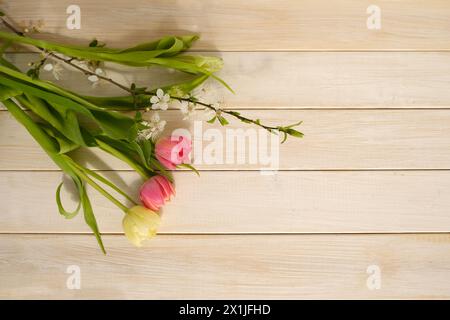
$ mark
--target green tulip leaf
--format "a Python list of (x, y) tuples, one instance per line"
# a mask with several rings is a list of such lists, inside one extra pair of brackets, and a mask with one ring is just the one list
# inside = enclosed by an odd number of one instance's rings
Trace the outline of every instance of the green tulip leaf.
[(0, 85), (0, 102), (2, 102), (8, 99), (10, 99), (22, 94), (22, 91), (16, 88), (13, 88), (2, 85)]
[(61, 189), (63, 185), (63, 182), (61, 182), (58, 186), (56, 190), (56, 202), (58, 207), (59, 213), (65, 217), (67, 219), (71, 219), (75, 217), (79, 212), (79, 211), (81, 208), (81, 201), (79, 201), (79, 202), (76, 209), (72, 212), (66, 211), (63, 206), (62, 204), (61, 197), (60, 192), (61, 194)]
[(83, 183), (79, 191), (80, 193), (80, 198), (84, 213), (84, 218), (86, 223), (91, 229), (93, 231), (99, 245), (103, 253), (106, 254), (106, 252), (101, 236), (95, 216), (93, 212), (91, 204), (89, 198), (87, 194), (86, 189), (84, 184)]

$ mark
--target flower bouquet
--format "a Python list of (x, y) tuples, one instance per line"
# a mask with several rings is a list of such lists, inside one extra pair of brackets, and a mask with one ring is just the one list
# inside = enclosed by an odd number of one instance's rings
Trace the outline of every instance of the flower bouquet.
[[(0, 31), (2, 41), (0, 63), (0, 100), (16, 120), (23, 125), (58, 167), (73, 180), (79, 199), (78, 207), (72, 212), (65, 209), (61, 200), (61, 183), (56, 189), (56, 203), (60, 214), (69, 220), (83, 210), (85, 220), (95, 235), (101, 249), (105, 252), (100, 233), (86, 187), (91, 186), (124, 212), (123, 227), (126, 236), (135, 246), (141, 246), (143, 241), (155, 235), (160, 222), (159, 211), (175, 193), (171, 171), (180, 167), (188, 168), (198, 173), (190, 163), (191, 142), (189, 138), (182, 136), (159, 137), (166, 122), (159, 120), (158, 110), (165, 111), (171, 105), (188, 114), (196, 110), (204, 110), (212, 113), (208, 123), (218, 122), (224, 126), (228, 124), (227, 117), (234, 117), (243, 122), (258, 126), (272, 133), (284, 135), (283, 141), (289, 136), (301, 137), (302, 133), (293, 128), (300, 122), (287, 126), (267, 126), (258, 119), (250, 119), (236, 111), (225, 109), (218, 104), (201, 101), (194, 92), (210, 77), (232, 91), (230, 87), (215, 74), (224, 65), (219, 57), (184, 54), (199, 36), (170, 36), (124, 49), (112, 49), (94, 39), (88, 46), (64, 45), (34, 38), (30, 33), (15, 26), (0, 11), (0, 18), (7, 31)], [(127, 163), (143, 180), (139, 193), (139, 202), (96, 171), (87, 168), (74, 160), (70, 152), (80, 148), (97, 148)], [(105, 62), (140, 68), (145, 67), (158, 67), (178, 70), (189, 75), (188, 80), (157, 88), (140, 87), (134, 84), (127, 86), (108, 77), (105, 72)], [(122, 89), (125, 95), (117, 97), (98, 97), (81, 95), (61, 87), (52, 82), (39, 79), (42, 70), (53, 73), (57, 81), (62, 64), (75, 71), (82, 72), (93, 85), (101, 81)], [(29, 64), (29, 69), (23, 72), (4, 57), (4, 52), (13, 45), (20, 45), (40, 53), (39, 60)], [(112, 194), (119, 194), (132, 204), (129, 208)], [(148, 112), (152, 113), (150, 118), (143, 115)]]

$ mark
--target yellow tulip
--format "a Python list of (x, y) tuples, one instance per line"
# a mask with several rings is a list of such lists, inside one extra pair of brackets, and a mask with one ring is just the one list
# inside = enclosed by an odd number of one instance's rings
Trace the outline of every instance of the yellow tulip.
[(122, 223), (125, 234), (129, 241), (138, 247), (142, 247), (142, 242), (155, 236), (157, 232), (157, 229), (160, 223), (160, 216), (156, 213), (142, 206), (134, 206), (127, 211)]

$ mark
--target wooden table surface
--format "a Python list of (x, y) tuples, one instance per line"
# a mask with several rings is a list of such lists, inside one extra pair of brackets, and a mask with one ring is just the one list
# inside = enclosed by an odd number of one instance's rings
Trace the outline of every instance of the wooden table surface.
[[(366, 9), (374, 3), (364, 0), (253, 0), (184, 0), (76, 0), (81, 9), (81, 30), (66, 29), (67, 8), (73, 2), (64, 0), (5, 0), (0, 6), (17, 23), (44, 21), (44, 38), (86, 45), (94, 37), (112, 46), (123, 47), (167, 34), (200, 33), (202, 37), (193, 50), (223, 57), (226, 65), (220, 75), (237, 91), (234, 95), (211, 83), (210, 93), (223, 99), (227, 106), (268, 122), (286, 124), (303, 119), (304, 139), (290, 139), (280, 147), (279, 171), (271, 175), (262, 175), (257, 164), (200, 164), (201, 178), (187, 171), (175, 172), (177, 196), (164, 210), (160, 234), (144, 248), (133, 248), (122, 235), (121, 214), (102, 197), (92, 192), (92, 200), (109, 254), (103, 255), (80, 215), (70, 222), (59, 216), (54, 199), (55, 188), (64, 177), (21, 126), (3, 109), (0, 116), (0, 298), (264, 298), (268, 299), (333, 298), (450, 298), (450, 4), (448, 0), (379, 0), (375, 2), (381, 11), (381, 29), (368, 29), (366, 22), (370, 15)], [(77, 159), (100, 171), (131, 192), (138, 187), (138, 177), (120, 162), (96, 151), (76, 154)], [(107, 71), (124, 83), (155, 84), (172, 76), (161, 71), (122, 69)], [(67, 71), (58, 84), (90, 94), (120, 94), (107, 84), (93, 88), (84, 76)], [(178, 110), (170, 110), (164, 115), (173, 129), (182, 126), (192, 129), (192, 123), (182, 120)], [(79, 266), (81, 289), (67, 288), (70, 266)], [(23, 67), (37, 56), (29, 53), (10, 53), (9, 58)], [(64, 197), (68, 207), (76, 203), (68, 191)], [(231, 122), (230, 128), (246, 128), (241, 123)], [(376, 286), (371, 285), (374, 275), (380, 280)]]

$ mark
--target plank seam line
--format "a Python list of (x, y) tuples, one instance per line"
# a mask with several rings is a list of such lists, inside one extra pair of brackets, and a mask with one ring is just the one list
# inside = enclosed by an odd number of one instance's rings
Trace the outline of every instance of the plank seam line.
[[(196, 48), (190, 48), (188, 52), (197, 53), (328, 53), (326, 52), (333, 53), (394, 53), (398, 52), (399, 53), (449, 53), (450, 49), (414, 49), (408, 48), (400, 49), (368, 49), (270, 49), (248, 50), (232, 49), (216, 50)], [(12, 55), (13, 54), (39, 54), (38, 52), (24, 51), (6, 51), (6, 54)], [(79, 39), (80, 41), (83, 39)]]
[[(275, 171), (280, 172), (422, 172), (435, 171), (439, 172), (446, 171), (450, 171), (450, 168), (401, 168), (397, 169), (393, 168), (368, 168), (366, 169), (279, 169)], [(35, 173), (37, 172), (60, 173), (63, 171), (56, 169), (0, 169), (0, 173), (9, 173), (7, 172), (16, 173), (28, 172)], [(259, 172), (261, 169), (198, 169), (199, 172)], [(135, 172), (134, 170), (128, 169), (93, 169), (93, 171), (100, 172)], [(193, 173), (189, 170), (185, 169), (173, 171), (171, 170), (168, 171), (174, 172)]]
[[(253, 111), (362, 111), (360, 112), (367, 111), (417, 111), (450, 110), (450, 104), (449, 106), (435, 107), (416, 107), (412, 106), (402, 107), (322, 107), (318, 106), (314, 107), (284, 107), (280, 108), (274, 107), (259, 107), (257, 108), (245, 107), (239, 108), (241, 107), (227, 108), (226, 110)], [(8, 112), (8, 110), (4, 109), (0, 109), (0, 112)], [(171, 110), (166, 110), (170, 112), (179, 112), (179, 110)], [(25, 111), (29, 111), (29, 109), (24, 109)], [(129, 112), (133, 112), (131, 109)]]
[[(262, 236), (260, 235), (268, 236), (285, 236), (294, 235), (305, 236), (310, 235), (314, 236), (327, 235), (450, 235), (450, 231), (408, 231), (376, 232), (366, 232), (363, 231), (359, 232), (266, 232), (249, 232), (245, 233), (241, 232), (207, 232), (203, 233), (175, 232), (168, 232), (158, 233), (158, 236), (229, 236), (237, 235), (244, 236)], [(0, 236), (3, 235), (52, 235), (56, 236), (60, 235), (93, 236), (93, 233), (85, 232), (0, 232)], [(124, 232), (104, 232), (100, 235), (123, 236)]]

